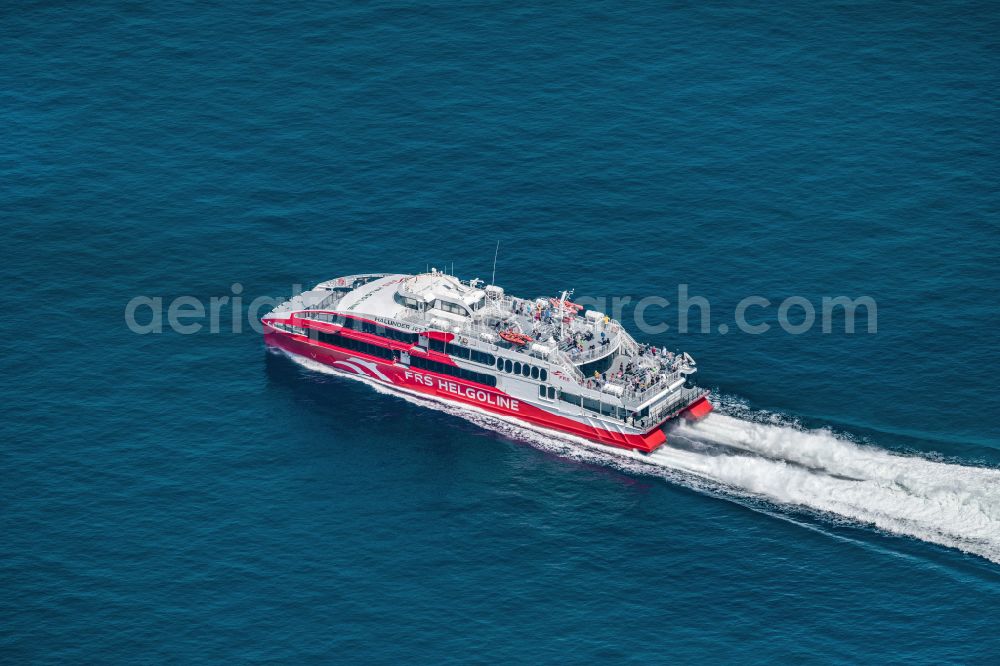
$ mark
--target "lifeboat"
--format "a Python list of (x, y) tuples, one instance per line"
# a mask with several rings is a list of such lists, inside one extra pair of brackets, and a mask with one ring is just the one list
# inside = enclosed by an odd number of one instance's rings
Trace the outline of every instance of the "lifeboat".
[(499, 336), (506, 341), (519, 346), (524, 346), (533, 341), (531, 337), (523, 333), (512, 330), (507, 330), (499, 333)]
[(572, 312), (577, 313), (583, 309), (582, 305), (571, 302), (567, 300), (560, 300), (556, 298), (550, 298), (549, 301), (553, 307), (558, 308), (561, 306)]

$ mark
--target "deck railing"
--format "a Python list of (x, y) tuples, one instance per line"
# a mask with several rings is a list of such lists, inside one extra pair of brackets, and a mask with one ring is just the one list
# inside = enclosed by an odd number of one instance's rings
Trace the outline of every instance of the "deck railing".
[(678, 396), (651, 411), (648, 416), (635, 420), (635, 426), (644, 428), (655, 426), (663, 421), (674, 413), (682, 410), (700, 398), (709, 394), (708, 390), (696, 387), (690, 388), (683, 388), (678, 392)]
[(592, 360), (604, 357), (609, 355), (616, 351), (620, 346), (620, 340), (616, 337), (610, 339), (607, 345), (603, 345), (597, 342), (593, 348), (588, 348), (573, 354), (573, 345), (568, 345), (569, 349), (568, 353), (570, 357), (575, 364), (583, 364)]

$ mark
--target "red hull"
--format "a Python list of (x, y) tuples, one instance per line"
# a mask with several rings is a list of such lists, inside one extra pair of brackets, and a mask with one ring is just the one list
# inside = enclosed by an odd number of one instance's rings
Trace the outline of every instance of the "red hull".
[(700, 420), (706, 416), (712, 411), (713, 407), (707, 398), (701, 398), (684, 410), (683, 415), (687, 420), (694, 421)]
[[(286, 334), (266, 326), (265, 343), (294, 354), (315, 360), (342, 371), (361, 375), (373, 380), (403, 388), (407, 390), (473, 406), (539, 426), (581, 437), (610, 446), (649, 453), (665, 443), (666, 437), (661, 428), (657, 427), (644, 434), (628, 434), (599, 428), (551, 413), (492, 388), (424, 370), (414, 370), (407, 366), (355, 351), (344, 350), (299, 336)], [(711, 410), (711, 404), (704, 398), (685, 410), (684, 415), (701, 418)]]

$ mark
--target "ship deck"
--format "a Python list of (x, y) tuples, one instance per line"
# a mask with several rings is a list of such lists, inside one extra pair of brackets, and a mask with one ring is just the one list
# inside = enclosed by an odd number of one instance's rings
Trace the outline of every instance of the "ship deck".
[[(400, 321), (473, 338), (519, 353), (547, 360), (561, 368), (581, 386), (620, 397), (624, 403), (637, 407), (654, 400), (665, 389), (678, 386), (685, 379), (680, 369), (683, 359), (665, 349), (637, 343), (617, 322), (601, 315), (586, 316), (549, 306), (550, 299), (524, 299), (508, 295), (486, 300), (484, 305), (463, 320), (445, 320), (428, 311), (389, 306), (396, 283), (401, 283), (410, 277), (381, 274), (368, 276), (350, 276), (325, 282), (279, 306), (276, 310), (354, 310), (346, 314), (371, 315), (363, 310), (373, 309)], [(533, 342), (521, 347), (499, 338), (500, 332), (512, 330), (530, 336)], [(462, 289), (475, 289), (472, 285), (447, 276), (451, 283), (448, 288), (460, 293)], [(611, 356), (620, 351), (605, 367), (598, 362)], [(601, 369), (585, 375), (580, 367)]]

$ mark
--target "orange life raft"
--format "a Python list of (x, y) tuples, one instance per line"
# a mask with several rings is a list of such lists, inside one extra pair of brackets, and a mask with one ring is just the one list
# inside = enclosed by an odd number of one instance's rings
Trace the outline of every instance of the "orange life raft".
[(560, 307), (560, 303), (568, 310), (578, 312), (582, 310), (583, 306), (579, 304), (573, 303), (567, 300), (565, 301), (561, 301), (556, 298), (548, 298), (553, 307), (558, 308)]
[(522, 333), (511, 330), (507, 330), (499, 333), (499, 336), (503, 339), (511, 343), (522, 347), (532, 341), (532, 338)]

